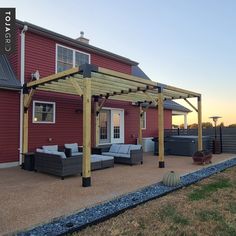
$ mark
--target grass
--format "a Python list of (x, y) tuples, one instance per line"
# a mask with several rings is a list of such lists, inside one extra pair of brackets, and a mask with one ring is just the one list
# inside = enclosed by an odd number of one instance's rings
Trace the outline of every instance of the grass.
[(215, 182), (204, 185), (199, 189), (195, 189), (194, 191), (189, 194), (189, 198), (191, 201), (195, 201), (203, 199), (208, 197), (212, 194), (220, 189), (232, 187), (232, 184), (229, 179), (219, 179), (215, 181)]
[(202, 181), (196, 184), (177, 191), (158, 199), (149, 202), (127, 211), (118, 216), (96, 225), (87, 228), (77, 233), (74, 233), (73, 236), (83, 236), (92, 235), (115, 236), (121, 235), (132, 236), (134, 235), (139, 236), (145, 235), (146, 236), (202, 236), (236, 236), (236, 166)]

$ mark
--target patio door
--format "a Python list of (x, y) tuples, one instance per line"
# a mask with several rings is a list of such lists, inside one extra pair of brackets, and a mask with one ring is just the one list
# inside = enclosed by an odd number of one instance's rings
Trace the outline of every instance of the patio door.
[(99, 114), (100, 118), (99, 116), (100, 129), (99, 142), (101, 144), (107, 143), (110, 143), (110, 110), (101, 110)]
[(102, 109), (99, 115), (100, 117), (99, 122), (100, 127), (99, 142), (100, 144), (113, 143), (123, 143), (124, 141), (124, 111), (119, 109), (105, 108), (107, 109)]
[(118, 110), (114, 109), (112, 110), (111, 111), (111, 143), (124, 143), (124, 114), (123, 110)]

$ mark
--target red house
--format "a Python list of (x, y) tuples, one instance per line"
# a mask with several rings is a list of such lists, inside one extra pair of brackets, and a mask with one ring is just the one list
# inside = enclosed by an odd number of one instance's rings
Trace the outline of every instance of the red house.
[[(127, 58), (121, 56), (90, 45), (88, 40), (82, 35), (77, 39), (72, 39), (48, 30), (26, 22), (17, 21), (17, 48), (16, 53), (9, 56), (1, 56), (0, 61), (0, 97), (1, 101), (0, 106), (1, 113), (0, 118), (0, 167), (12, 166), (21, 163), (22, 129), (22, 116), (23, 110), (22, 105), (22, 87), (24, 83), (39, 77), (43, 77), (87, 63), (124, 73), (144, 78), (149, 80), (146, 74), (139, 68), (138, 63)], [(76, 142), (82, 145), (82, 101), (78, 102), (78, 97), (66, 94), (60, 94), (49, 92), (40, 91), (35, 94), (29, 112), (29, 151), (33, 151), (38, 147), (49, 144), (55, 144), (62, 145), (65, 143)], [(139, 107), (131, 102), (117, 101), (108, 101), (104, 105), (100, 113), (100, 125), (99, 144), (122, 143), (135, 143), (138, 136), (139, 118)], [(151, 137), (157, 135), (157, 109), (149, 108), (143, 117), (143, 137)], [(172, 126), (172, 113), (175, 111), (187, 113), (189, 110), (182, 106), (172, 101), (166, 101), (165, 105), (164, 118), (165, 128), (170, 129)], [(92, 138), (94, 130), (94, 123), (92, 120)], [(94, 137), (91, 145), (95, 145)]]

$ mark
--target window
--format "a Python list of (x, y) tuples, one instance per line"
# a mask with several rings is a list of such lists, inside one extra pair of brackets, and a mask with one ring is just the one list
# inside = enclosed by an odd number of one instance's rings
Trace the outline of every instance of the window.
[(90, 63), (90, 54), (84, 53), (70, 48), (59, 45), (56, 45), (57, 48), (55, 49), (57, 50), (56, 57), (56, 72), (59, 72), (70, 69), (70, 68), (79, 66), (80, 65), (87, 63)]
[(141, 127), (142, 129), (146, 129), (146, 112), (143, 112), (141, 118)]
[(51, 102), (47, 102), (35, 101), (33, 103), (33, 123), (55, 123), (55, 103)]

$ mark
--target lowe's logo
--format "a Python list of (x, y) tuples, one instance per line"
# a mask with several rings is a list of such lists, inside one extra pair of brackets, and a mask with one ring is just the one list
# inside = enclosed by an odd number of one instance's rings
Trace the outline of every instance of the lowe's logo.
[(15, 8), (0, 8), (0, 53), (3, 54), (10, 54), (14, 52), (15, 52), (16, 46), (16, 32), (15, 13)]

